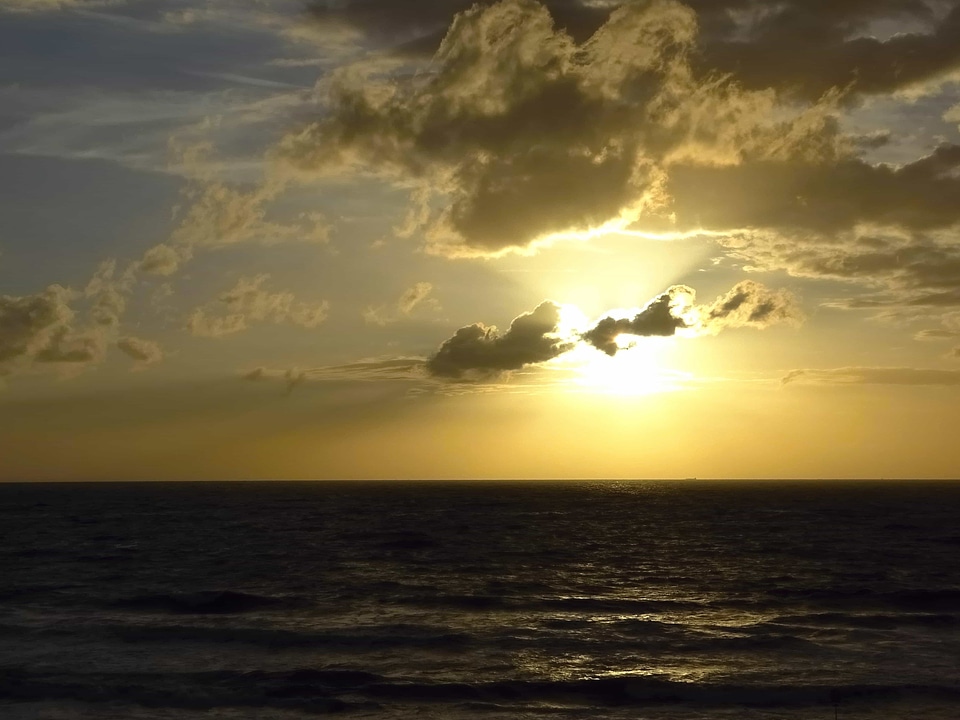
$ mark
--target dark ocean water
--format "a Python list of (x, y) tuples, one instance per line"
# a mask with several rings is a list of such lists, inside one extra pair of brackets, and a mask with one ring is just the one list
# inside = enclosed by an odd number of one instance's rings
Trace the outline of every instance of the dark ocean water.
[(636, 719), (889, 718), (957, 719), (960, 709), (960, 483), (766, 483), (640, 482), (632, 483), (323, 483), (0, 485), (0, 718), (300, 718), (334, 712), (357, 718), (628, 718)]

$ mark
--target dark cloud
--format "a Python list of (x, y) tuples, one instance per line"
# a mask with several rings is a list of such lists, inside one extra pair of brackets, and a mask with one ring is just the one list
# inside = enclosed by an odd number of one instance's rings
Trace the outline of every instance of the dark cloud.
[(882, 309), (896, 306), (918, 308), (945, 308), (960, 305), (960, 249), (954, 241), (956, 228), (952, 226), (941, 231), (922, 233), (896, 228), (858, 228), (834, 234), (783, 231), (775, 233), (750, 233), (744, 239), (733, 236), (724, 240), (734, 255), (752, 267), (761, 270), (784, 270), (797, 277), (845, 281), (876, 290), (872, 294), (832, 301), (828, 305), (843, 309)]
[(695, 291), (687, 286), (674, 286), (647, 304), (639, 313), (627, 318), (605, 317), (581, 336), (585, 341), (612, 357), (620, 349), (616, 339), (622, 335), (645, 337), (656, 336), (672, 336), (680, 330), (688, 329), (698, 334), (719, 332), (726, 329), (749, 327), (760, 329), (776, 324), (801, 322), (803, 316), (793, 295), (784, 290), (774, 291), (752, 280), (741, 282), (709, 304), (701, 306), (694, 305)]
[(434, 252), (456, 255), (491, 255), (524, 248), (551, 234), (591, 229), (611, 221), (626, 224), (660, 199), (666, 164), (676, 157), (695, 156), (710, 164), (735, 155), (743, 144), (781, 147), (793, 121), (771, 122), (771, 97), (745, 95), (729, 82), (714, 79), (700, 84), (692, 77), (687, 59), (696, 39), (696, 19), (690, 8), (672, 0), (658, 0), (621, 6), (586, 40), (580, 43), (556, 28), (547, 9), (533, 0), (507, 0), (488, 7), (478, 5), (455, 17), (428, 71), (411, 81), (381, 82), (343, 72), (327, 81), (329, 109), (320, 120), (286, 137), (278, 154), (303, 171), (325, 173), (365, 170), (418, 189), (412, 215)]
[(835, 88), (844, 88), (849, 95), (886, 93), (931, 79), (960, 67), (960, 7), (954, 5), (930, 32), (898, 33), (884, 40), (866, 34), (870, 22), (883, 19), (901, 22), (911, 18), (929, 23), (934, 21), (935, 7), (945, 7), (948, 3), (899, 0), (888, 2), (798, 2), (786, 3), (749, 27), (745, 37), (732, 40), (708, 38), (704, 45), (701, 60), (703, 68), (730, 73), (747, 88), (772, 88), (812, 100)]
[(692, 325), (684, 315), (688, 315), (695, 295), (691, 288), (681, 285), (671, 287), (667, 291), (648, 303), (640, 312), (629, 318), (604, 317), (591, 329), (582, 335), (583, 340), (612, 357), (619, 349), (617, 338), (622, 335), (645, 336), (672, 336), (680, 329), (688, 328)]
[(873, 165), (852, 157), (812, 161), (796, 158), (745, 162), (723, 167), (685, 163), (672, 166), (665, 188), (670, 198), (658, 220), (649, 214), (635, 225), (639, 228), (658, 231), (707, 229), (725, 234), (718, 241), (748, 268), (765, 271), (787, 270), (793, 276), (848, 281), (884, 291), (881, 297), (848, 300), (857, 308), (873, 305), (954, 306), (960, 299), (960, 249), (955, 240), (960, 218), (960, 145), (942, 145), (929, 155), (902, 166)]
[[(848, 96), (884, 93), (932, 79), (960, 66), (960, 11), (953, 0), (686, 0), (685, 5), (695, 11), (701, 35), (694, 58), (696, 69), (702, 75), (726, 73), (748, 89), (770, 89), (815, 101), (831, 89), (844, 88)], [(475, 5), (469, 0), (414, 0), (401, 3), (384, 0), (356, 0), (337, 4), (313, 2), (308, 5), (307, 22), (332, 29), (352, 29), (402, 55), (428, 57), (437, 50), (452, 16)], [(580, 43), (591, 36), (623, 2), (591, 3), (572, 0), (547, 0), (545, 4), (558, 26)], [(918, 30), (881, 39), (871, 34), (877, 21), (911, 22)]]
[(804, 369), (791, 371), (781, 381), (783, 385), (794, 383), (823, 384), (867, 385), (943, 386), (960, 386), (960, 370), (949, 370), (897, 367), (845, 367), (829, 369)]
[[(363, 0), (339, 3), (320, 2), (313, 0), (306, 5), (306, 21), (330, 29), (347, 28), (354, 29), (375, 40), (385, 43), (400, 43), (399, 52), (430, 56), (436, 50), (453, 16), (476, 5), (473, 0), (407, 0), (403, 2), (391, 2), (387, 0)], [(569, 31), (574, 38), (585, 40), (606, 20), (614, 4), (599, 4), (593, 5), (575, 0), (547, 0), (546, 4), (559, 27)], [(486, 1), (483, 5), (494, 4)]]
[(550, 301), (544, 301), (532, 312), (523, 314), (513, 320), (508, 331), (501, 336), (494, 327), (475, 324), (461, 328), (450, 338), (443, 343), (438, 351), (426, 363), (428, 371), (435, 376), (451, 378), (495, 376), (506, 371), (518, 370), (528, 365), (542, 363), (557, 357), (571, 348), (573, 344), (557, 336), (560, 319), (560, 306)]
[[(668, 236), (708, 231), (745, 268), (859, 283), (876, 293), (866, 304), (933, 309), (960, 305), (960, 253), (955, 238), (960, 222), (960, 144), (943, 143), (926, 156), (898, 165), (868, 162), (863, 154), (883, 148), (892, 138), (885, 129), (848, 136), (840, 119), (845, 106), (863, 94), (886, 93), (941, 81), (960, 66), (960, 3), (936, 0), (654, 0), (632, 3), (598, 3), (554, 21), (576, 4), (513, 0), (475, 5), (438, 1), (390, 5), (374, 0), (313, 12), (316, 21), (341, 23), (371, 36), (386, 37), (392, 27), (409, 40), (456, 12), (430, 64), (412, 80), (335, 75), (325, 85), (329, 103), (324, 118), (285, 139), (279, 154), (306, 172), (370, 172), (413, 191), (406, 230), (420, 234), (428, 251), (453, 256), (494, 256), (511, 251), (529, 252), (555, 238), (611, 226)], [(764, 311), (789, 312), (780, 298), (766, 298), (727, 316), (729, 322), (760, 325)], [(608, 318), (594, 339), (608, 353), (626, 319)]]
[(426, 370), (435, 377), (485, 379), (531, 365), (545, 363), (573, 349), (582, 341), (613, 357), (621, 349), (616, 340), (622, 335), (645, 337), (668, 337), (687, 329), (692, 336), (740, 327), (764, 328), (782, 322), (798, 322), (803, 318), (794, 297), (785, 291), (773, 291), (754, 281), (743, 281), (709, 305), (696, 307), (694, 289), (681, 285), (674, 286), (650, 301), (640, 310), (625, 317), (606, 315), (588, 330), (578, 332), (571, 328), (560, 329), (561, 307), (552, 301), (545, 301), (536, 310), (515, 318), (507, 333), (500, 335), (496, 329), (478, 323), (460, 328), (426, 363)]
[[(918, 231), (948, 227), (960, 221), (956, 198), (960, 192), (960, 146), (944, 144), (927, 157), (901, 167), (869, 164), (858, 153), (887, 143), (888, 133), (845, 136), (837, 116), (851, 81), (825, 81), (798, 104), (766, 89), (794, 86), (789, 77), (767, 83), (742, 81), (737, 71), (723, 76), (695, 69), (692, 58), (710, 58), (709, 48), (725, 33), (738, 39), (728, 45), (784, 53), (790, 37), (801, 38), (795, 61), (813, 78), (821, 62), (807, 36), (823, 34), (844, 46), (880, 42), (851, 36), (891, 17), (934, 23), (937, 13), (919, 1), (811, 3), (736, 1), (715, 3), (653, 0), (594, 10), (592, 32), (579, 41), (556, 26), (548, 7), (531, 0), (504, 0), (500, 3), (474, 6), (455, 17), (429, 67), (414, 79), (379, 80), (346, 72), (327, 80), (328, 110), (322, 119), (285, 138), (278, 154), (304, 171), (325, 173), (364, 170), (416, 189), (410, 215), (412, 227), (423, 232), (429, 250), (448, 255), (492, 255), (529, 248), (556, 235), (627, 224), (651, 232), (758, 229), (836, 233), (866, 222)], [(379, 3), (348, 4), (325, 14), (367, 28)], [(960, 11), (951, 10), (933, 35), (895, 36), (883, 44), (939, 42), (952, 33)], [(456, 4), (428, 3), (426, 15), (459, 9)], [(779, 65), (759, 60), (743, 73), (775, 70)], [(415, 16), (413, 9), (400, 4), (384, 12)], [(909, 48), (903, 51), (913, 59), (923, 53)]]
[[(739, 229), (771, 229), (779, 231), (809, 231), (824, 234), (850, 230), (862, 223), (918, 231), (946, 228), (960, 222), (960, 174), (960, 145), (944, 144), (926, 157), (901, 167), (882, 164), (874, 165), (853, 157), (839, 158), (832, 161), (799, 158), (748, 160), (736, 165), (720, 166), (686, 163), (672, 166), (666, 189), (671, 198), (668, 209), (676, 215), (659, 227), (685, 230), (701, 228), (732, 231)], [(645, 223), (656, 228), (652, 220)]]

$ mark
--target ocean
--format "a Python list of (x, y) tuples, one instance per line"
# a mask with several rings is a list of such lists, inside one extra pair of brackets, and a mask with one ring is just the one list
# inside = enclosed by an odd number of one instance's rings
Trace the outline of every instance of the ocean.
[(333, 712), (351, 718), (500, 718), (686, 720), (958, 718), (960, 709), (960, 483), (639, 481), (633, 482), (433, 482), (0, 484), (0, 716), (3, 720), (308, 718)]

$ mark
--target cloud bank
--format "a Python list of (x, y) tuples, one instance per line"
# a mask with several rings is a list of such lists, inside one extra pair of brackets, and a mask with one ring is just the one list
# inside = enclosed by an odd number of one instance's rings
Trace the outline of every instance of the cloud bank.
[(697, 41), (696, 12), (675, 0), (651, 0), (618, 6), (591, 36), (579, 42), (555, 25), (548, 8), (532, 0), (507, 0), (491, 5), (477, 5), (455, 16), (427, 71), (412, 81), (380, 83), (342, 73), (329, 80), (326, 117), (286, 137), (279, 154), (304, 172), (333, 173), (357, 169), (418, 188), (411, 216), (424, 232), (430, 251), (453, 255), (496, 255), (509, 250), (524, 250), (552, 234), (587, 230), (612, 223), (623, 226), (638, 220), (646, 210), (663, 205), (663, 183), (674, 161), (697, 156), (709, 164), (739, 162), (738, 153), (746, 147), (761, 156), (790, 153), (789, 142), (801, 146), (810, 119), (772, 120), (775, 99), (769, 93), (749, 92), (720, 77), (697, 78), (689, 62)]
[(624, 316), (606, 315), (590, 328), (580, 331), (562, 327), (562, 306), (552, 301), (545, 301), (533, 311), (518, 316), (502, 336), (496, 329), (479, 323), (463, 327), (441, 345), (437, 352), (427, 360), (426, 367), (431, 375), (442, 378), (483, 380), (497, 377), (506, 372), (519, 370), (527, 366), (542, 364), (561, 356), (583, 342), (611, 356), (624, 349), (617, 341), (621, 336), (642, 337), (668, 337), (688, 330), (690, 335), (712, 334), (725, 329), (748, 327), (760, 329), (781, 323), (799, 323), (803, 317), (795, 298), (785, 290), (773, 291), (754, 281), (743, 281), (708, 305), (696, 306), (694, 289), (684, 286), (674, 286), (650, 301), (640, 311)]
[[(397, 54), (430, 59), (415, 75), (372, 76), (354, 67), (333, 73), (318, 85), (324, 104), (318, 118), (286, 136), (276, 155), (302, 172), (327, 177), (373, 176), (411, 192), (403, 234), (418, 236), (428, 252), (457, 257), (529, 253), (562, 237), (586, 237), (602, 229), (624, 229), (667, 237), (709, 232), (733, 259), (756, 271), (784, 270), (797, 277), (843, 281), (881, 291), (883, 304), (925, 308), (960, 306), (960, 202), (960, 145), (944, 140), (898, 165), (867, 160), (869, 153), (896, 141), (887, 127), (848, 135), (841, 119), (867, 96), (917, 93), (960, 76), (960, 4), (930, 0), (815, 0), (645, 0), (627, 3), (517, 0), (475, 4), (460, 0), (395, 3), (312, 4), (308, 23), (350, 29), (376, 41), (397, 42)], [(942, 113), (947, 122), (957, 114), (955, 108)]]

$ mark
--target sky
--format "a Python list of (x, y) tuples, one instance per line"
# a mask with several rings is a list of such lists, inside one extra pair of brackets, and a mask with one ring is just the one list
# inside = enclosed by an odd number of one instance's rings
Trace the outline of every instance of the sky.
[(955, 477), (960, 475), (960, 4), (955, 0), (512, 0), (472, 4), (467, 0), (0, 0), (0, 480), (97, 480), (367, 478), (750, 478)]

